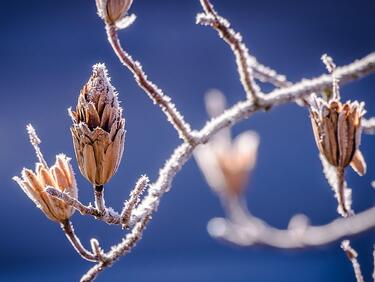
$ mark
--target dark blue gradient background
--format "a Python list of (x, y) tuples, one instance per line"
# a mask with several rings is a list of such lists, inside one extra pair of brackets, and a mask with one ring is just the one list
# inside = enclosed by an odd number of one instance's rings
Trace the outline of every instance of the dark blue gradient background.
[[(75, 104), (81, 87), (88, 80), (93, 63), (105, 62), (120, 94), (127, 123), (127, 133), (125, 153), (120, 169), (106, 189), (108, 204), (120, 210), (132, 186), (141, 174), (146, 173), (154, 180), (165, 160), (180, 142), (175, 132), (158, 107), (154, 106), (137, 86), (129, 72), (121, 66), (106, 40), (103, 24), (96, 15), (94, 1), (25, 1), (3, 1), (0, 10), (0, 66), (1, 103), (0, 176), (1, 182), (0, 281), (76, 281), (90, 266), (74, 252), (57, 225), (48, 221), (10, 178), (19, 174), (23, 166), (34, 167), (35, 157), (25, 131), (26, 123), (33, 123), (43, 141), (42, 149), (50, 164), (59, 151), (73, 156), (67, 108)], [(163, 197), (160, 207), (146, 231), (142, 240), (133, 252), (101, 275), (99, 281), (221, 282), (269, 281), (308, 282), (355, 281), (352, 269), (337, 243), (319, 248), (289, 252), (260, 247), (242, 249), (212, 240), (205, 229), (208, 220), (223, 213), (217, 199), (208, 188), (192, 159), (176, 177), (171, 192)], [(254, 1), (213, 0), (217, 9), (241, 32), (251, 51), (262, 62), (273, 67), (293, 81), (316, 76), (326, 71), (319, 58), (324, 51), (332, 55), (338, 65), (346, 64), (375, 50), (375, 0), (281, 1), (272, 0)], [(206, 119), (203, 101), (204, 91), (214, 87), (223, 90), (231, 105), (244, 97), (231, 51), (210, 28), (195, 25), (195, 14), (201, 11), (198, 1), (135, 0), (131, 11), (139, 15), (135, 25), (119, 34), (125, 48), (142, 63), (150, 78), (170, 96), (194, 128), (200, 128)], [(259, 158), (247, 196), (251, 212), (278, 227), (286, 227), (290, 217), (296, 213), (306, 213), (314, 224), (324, 224), (336, 217), (336, 204), (331, 191), (323, 176), (306, 109), (291, 104), (276, 108), (268, 113), (258, 113), (233, 129), (235, 135), (246, 129), (256, 129), (261, 137)], [(349, 170), (348, 181), (353, 190), (354, 207), (357, 212), (374, 205), (374, 192), (369, 184), (375, 177), (375, 150), (373, 137), (364, 135), (362, 146), (368, 165), (368, 174), (361, 178)], [(73, 218), (77, 232), (86, 246), (91, 237), (98, 238), (106, 248), (119, 241), (123, 231), (75, 214)], [(375, 116), (375, 77), (369, 77), (342, 88), (342, 95), (349, 99), (363, 99), (367, 104), (368, 116)], [(365, 277), (369, 282), (372, 270), (372, 248), (374, 232), (353, 238), (353, 246), (358, 250)], [(79, 175), (76, 162), (73, 158), (79, 186), (80, 199), (86, 203), (93, 200), (90, 185)]]

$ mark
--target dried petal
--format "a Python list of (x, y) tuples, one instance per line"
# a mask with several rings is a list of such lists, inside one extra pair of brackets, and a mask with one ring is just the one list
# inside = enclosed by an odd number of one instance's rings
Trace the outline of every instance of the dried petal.
[(358, 173), (358, 175), (362, 176), (366, 173), (367, 167), (366, 163), (362, 154), (360, 150), (357, 150), (354, 155), (352, 160), (350, 164), (354, 171)]

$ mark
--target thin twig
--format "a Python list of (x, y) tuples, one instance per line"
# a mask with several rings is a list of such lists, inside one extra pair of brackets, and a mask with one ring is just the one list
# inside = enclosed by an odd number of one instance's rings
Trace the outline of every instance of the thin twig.
[(93, 262), (97, 262), (98, 260), (96, 256), (84, 248), (84, 247), (77, 236), (76, 235), (72, 224), (69, 220), (65, 220), (65, 221), (61, 223), (61, 227), (69, 241), (70, 241), (72, 245), (79, 255), (86, 260)]
[(95, 280), (99, 273), (109, 266), (118, 259), (122, 256), (130, 252), (131, 250), (142, 237), (142, 234), (147, 224), (151, 217), (145, 217), (142, 221), (138, 222), (133, 228), (131, 233), (127, 234), (125, 238), (123, 239), (121, 243), (114, 247), (112, 249), (109, 253), (105, 254), (106, 258), (106, 261), (100, 262), (94, 266), (81, 278), (80, 282), (89, 282)]
[(101, 212), (96, 208), (92, 206), (86, 206), (76, 199), (72, 197), (66, 193), (64, 193), (57, 189), (53, 187), (47, 187), (45, 190), (48, 194), (63, 201), (67, 204), (73, 207), (77, 210), (83, 215), (89, 215), (93, 216), (97, 219), (105, 222), (108, 224), (120, 224), (121, 220), (120, 215), (112, 209), (108, 208), (105, 209), (104, 212)]
[(194, 142), (194, 137), (189, 124), (185, 122), (183, 117), (176, 108), (174, 104), (171, 102), (171, 98), (163, 94), (162, 90), (158, 88), (155, 84), (148, 80), (148, 79), (142, 68), (141, 64), (133, 59), (126, 51), (124, 51), (118, 38), (117, 31), (116, 27), (112, 25), (107, 25), (106, 28), (108, 39), (114, 51), (123, 65), (127, 67), (133, 74), (135, 79), (140, 87), (145, 91), (155, 104), (158, 104), (166, 115), (168, 119), (172, 124), (178, 132), (180, 137), (187, 142), (193, 144)]
[(350, 203), (347, 203), (346, 194), (346, 189), (347, 191), (345, 180), (345, 169), (343, 168), (336, 168), (337, 180), (336, 187), (332, 187), (335, 191), (335, 196), (338, 202), (338, 210), (339, 214), (345, 217), (352, 215), (352, 212), (350, 207)]
[(104, 214), (106, 210), (105, 204), (104, 193), (104, 186), (102, 185), (95, 186), (97, 185), (94, 186), (94, 190), (95, 206), (97, 210), (98, 210), (100, 214)]
[(125, 204), (122, 212), (121, 215), (122, 224), (123, 224), (125, 228), (129, 228), (129, 223), (131, 215), (131, 213), (139, 202), (140, 200), (139, 198), (141, 194), (142, 194), (149, 182), (148, 176), (144, 175), (143, 175), (137, 182), (134, 189), (131, 191), (129, 200), (125, 202)]
[(360, 265), (357, 259), (358, 255), (356, 251), (350, 246), (350, 244), (349, 240), (345, 240), (341, 243), (341, 247), (345, 252), (348, 258), (352, 264), (356, 279), (357, 282), (364, 282), (364, 279), (361, 270)]
[(209, 0), (201, 0), (200, 2), (204, 10), (205, 14), (198, 14), (197, 19), (197, 23), (210, 26), (214, 28), (218, 32), (220, 36), (231, 48), (235, 56), (240, 80), (242, 84), (246, 94), (249, 99), (253, 99), (256, 104), (260, 94), (260, 90), (255, 81), (252, 68), (252, 61), (247, 47), (242, 41), (242, 36), (237, 32), (230, 28), (230, 24), (227, 20), (219, 15), (214, 9), (212, 5)]

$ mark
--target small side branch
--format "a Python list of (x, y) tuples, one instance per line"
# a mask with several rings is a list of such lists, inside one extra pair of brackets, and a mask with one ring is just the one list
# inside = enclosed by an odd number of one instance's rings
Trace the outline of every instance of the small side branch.
[(100, 214), (104, 214), (106, 209), (105, 204), (104, 193), (104, 189), (103, 185), (98, 185), (100, 186), (94, 186), (94, 190), (95, 206), (97, 210), (98, 210)]
[(145, 91), (155, 104), (158, 104), (166, 115), (168, 119), (179, 133), (180, 138), (191, 144), (195, 143), (194, 142), (194, 137), (189, 124), (185, 122), (183, 117), (172, 102), (171, 103), (171, 98), (163, 94), (162, 90), (158, 88), (155, 84), (148, 80), (147, 76), (144, 72), (140, 63), (136, 61), (125, 51), (123, 49), (117, 34), (117, 30), (115, 26), (111, 25), (107, 25), (106, 28), (108, 39), (114, 51), (121, 62), (125, 66), (131, 71), (135, 79), (140, 87)]
[(112, 248), (110, 252), (106, 254), (106, 261), (100, 262), (94, 266), (81, 278), (80, 282), (89, 282), (94, 280), (105, 268), (110, 266), (114, 262), (122, 256), (123, 256), (130, 252), (132, 249), (142, 237), (143, 232), (150, 218), (151, 217), (147, 216), (141, 221), (136, 224), (133, 228), (131, 233), (127, 234), (120, 244)]
[(357, 282), (364, 282), (364, 279), (361, 270), (360, 265), (357, 259), (358, 255), (356, 251), (350, 246), (350, 242), (348, 240), (344, 240), (341, 244), (341, 248), (343, 249), (346, 254), (348, 258), (352, 264), (356, 279)]
[(204, 25), (208, 25), (215, 29), (219, 34), (222, 39), (230, 46), (235, 56), (241, 83), (249, 99), (253, 99), (255, 103), (256, 103), (260, 94), (260, 90), (255, 81), (254, 78), (252, 67), (253, 60), (250, 57), (248, 48), (246, 46), (242, 41), (242, 36), (237, 32), (230, 28), (230, 24), (227, 20), (219, 15), (214, 9), (212, 5), (209, 0), (201, 0), (200, 2), (204, 10), (204, 14), (197, 14), (197, 23)]
[(69, 221), (71, 220), (67, 220), (61, 223), (61, 227), (69, 241), (70, 241), (72, 245), (79, 255), (86, 260), (93, 262), (97, 262), (98, 258), (93, 254), (84, 248), (84, 247), (77, 236), (76, 237), (72, 223)]
[(48, 194), (54, 197), (63, 201), (77, 210), (83, 215), (90, 215), (95, 217), (96, 219), (101, 220), (109, 224), (120, 224), (121, 220), (119, 214), (110, 208), (106, 208), (103, 212), (100, 211), (96, 208), (92, 206), (86, 206), (84, 205), (76, 199), (72, 197), (66, 193), (64, 193), (57, 189), (53, 187), (47, 187), (45, 190)]
[(142, 194), (149, 182), (148, 176), (144, 175), (143, 175), (137, 182), (134, 189), (132, 191), (130, 195), (130, 199), (127, 201), (125, 203), (121, 216), (122, 223), (125, 228), (129, 228), (129, 224), (131, 215), (131, 213), (135, 208), (139, 202), (140, 200), (139, 198), (141, 194)]
[(364, 133), (372, 135), (375, 134), (375, 117), (371, 117), (373, 118), (367, 119), (362, 120), (362, 128)]

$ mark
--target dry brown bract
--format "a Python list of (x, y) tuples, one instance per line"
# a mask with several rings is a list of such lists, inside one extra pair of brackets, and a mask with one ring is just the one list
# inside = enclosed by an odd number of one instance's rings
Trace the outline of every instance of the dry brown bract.
[(313, 96), (310, 110), (310, 116), (316, 142), (320, 152), (332, 166), (339, 168), (345, 168), (350, 164), (355, 171), (360, 175), (366, 174), (366, 164), (362, 154), (359, 149), (361, 133), (361, 119), (365, 112), (364, 107), (364, 103), (360, 103), (356, 101), (352, 102), (349, 101), (343, 104), (337, 99), (332, 99), (328, 102), (319, 97)]
[(104, 64), (97, 64), (93, 66), (93, 72), (90, 78), (81, 91), (75, 113), (69, 109), (73, 122), (71, 129), (76, 157), (81, 173), (94, 185), (98, 186), (107, 183), (116, 172), (120, 163), (123, 154), (125, 134), (125, 120), (122, 116), (122, 109), (119, 105), (117, 94), (114, 88), (110, 83), (106, 68)]
[[(71, 197), (76, 198), (78, 192), (73, 170), (70, 164), (70, 159), (63, 154), (57, 155), (55, 164), (49, 168), (46, 164), (38, 146), (40, 142), (35, 133), (34, 129), (29, 124), (28, 129), (32, 145), (36, 148), (39, 161), (36, 165), (35, 173), (31, 169), (24, 168), (22, 171), (22, 177), (15, 177), (13, 178), (27, 195), (45, 214), (51, 220), (58, 222), (62, 222), (70, 218), (74, 212), (76, 210), (64, 202), (51, 196), (43, 190), (49, 186), (56, 188), (65, 193), (68, 193)], [(39, 143), (34, 143), (33, 140), (38, 140)]]

